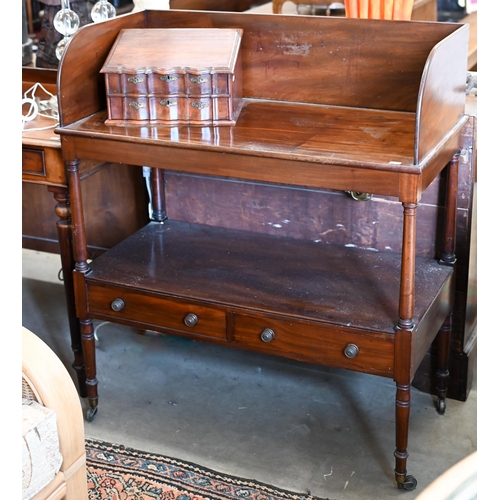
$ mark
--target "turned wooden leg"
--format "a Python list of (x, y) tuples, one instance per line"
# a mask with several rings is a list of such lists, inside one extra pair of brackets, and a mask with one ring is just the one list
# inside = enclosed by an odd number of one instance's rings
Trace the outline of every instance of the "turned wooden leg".
[(151, 168), (151, 194), (152, 220), (158, 222), (163, 222), (167, 219), (165, 194), (164, 179), (164, 173), (162, 169), (156, 168)]
[(80, 332), (85, 366), (87, 395), (90, 407), (86, 416), (88, 421), (92, 421), (97, 411), (98, 399), (98, 381), (96, 377), (96, 367), (95, 340), (93, 322), (88, 316), (87, 309), (87, 297), (85, 277), (90, 270), (87, 260), (87, 248), (81, 192), (79, 168), (79, 160), (65, 162), (69, 183), (72, 214), (74, 267), (73, 279), (75, 296), (76, 314), (80, 322)]
[(437, 381), (436, 387), (437, 393), (437, 409), (439, 414), (444, 414), (446, 407), (446, 397), (449, 384), (450, 374), (448, 369), (449, 363), (449, 356), (451, 339), (452, 323), (452, 315), (450, 312), (438, 334)]
[(86, 417), (89, 422), (93, 420), (97, 412), (98, 398), (98, 389), (97, 391), (98, 382), (96, 375), (95, 337), (94, 332), (93, 321), (90, 319), (80, 320), (82, 342), (85, 360), (86, 378), (86, 383), (89, 406)]
[(448, 173), (445, 210), (444, 232), (443, 251), (440, 261), (441, 264), (453, 266), (456, 262), (455, 248), (456, 244), (456, 225), (457, 209), (458, 187), (458, 171), (460, 154), (457, 152), (448, 165)]
[[(455, 252), (456, 242), (456, 229), (458, 186), (458, 173), (460, 155), (457, 151), (448, 165), (447, 191), (445, 210), (443, 252), (440, 261), (442, 265), (454, 266), (456, 263), (456, 256)], [(451, 340), (452, 322), (452, 312), (450, 312), (442, 326), (438, 334), (438, 356), (437, 379), (437, 409), (439, 414), (444, 414), (446, 407), (446, 396), (450, 378), (449, 369), (449, 357)]]
[(399, 318), (396, 330), (395, 349), (395, 374), (394, 379), (396, 383), (396, 449), (394, 453), (395, 457), (395, 478), (399, 489), (414, 490), (417, 484), (416, 478), (407, 474), (406, 468), (408, 456), (408, 443), (411, 393), (412, 339), (414, 324), (415, 272), (416, 240), (416, 223), (417, 207), (416, 203), (403, 203), (403, 239), (401, 265), (400, 294), (399, 305)]
[(395, 470), (395, 478), (399, 489), (414, 490), (417, 484), (417, 480), (412, 476), (407, 474), (406, 465), (408, 457), (408, 450), (407, 452), (409, 429), (411, 392), (410, 385), (397, 385), (396, 398), (396, 449), (394, 453), (396, 461)]
[(79, 321), (76, 315), (73, 277), (74, 261), (72, 248), (71, 221), (71, 216), (69, 192), (66, 188), (58, 187), (48, 187), (49, 192), (52, 192), (57, 203), (55, 211), (59, 219), (57, 223), (57, 227), (61, 261), (66, 300), (66, 306), (68, 317), (72, 350), (74, 355), (73, 367), (77, 375), (79, 393), (81, 397), (86, 397), (87, 393), (85, 381), (85, 367), (80, 332)]

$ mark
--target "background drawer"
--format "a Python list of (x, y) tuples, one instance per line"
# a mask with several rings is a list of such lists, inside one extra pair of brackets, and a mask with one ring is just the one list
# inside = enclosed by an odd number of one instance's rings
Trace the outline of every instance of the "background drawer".
[(23, 173), (41, 175), (41, 176), (45, 175), (45, 164), (44, 151), (42, 150), (33, 149), (22, 147), (22, 169)]
[[(244, 344), (260, 351), (337, 367), (385, 376), (392, 376), (394, 361), (394, 344), (392, 339), (384, 339), (377, 336), (348, 333), (338, 329), (328, 328), (322, 325), (279, 320), (269, 317), (257, 317), (235, 314), (233, 322), (233, 342)], [(358, 354), (352, 358), (347, 357), (343, 351), (350, 343), (358, 347)], [(274, 338), (268, 342), (262, 341), (261, 334), (266, 328), (274, 331)]]
[[(174, 299), (134, 293), (118, 288), (110, 288), (89, 284), (88, 289), (89, 313), (105, 317), (141, 322), (143, 326), (150, 325), (151, 329), (158, 328), (168, 329), (220, 339), (226, 339), (226, 315), (224, 310), (208, 307), (194, 303), (186, 302)], [(123, 307), (119, 310), (113, 310), (112, 302), (120, 298), (123, 302)], [(190, 315), (196, 315), (195, 320), (191, 327), (186, 317)]]

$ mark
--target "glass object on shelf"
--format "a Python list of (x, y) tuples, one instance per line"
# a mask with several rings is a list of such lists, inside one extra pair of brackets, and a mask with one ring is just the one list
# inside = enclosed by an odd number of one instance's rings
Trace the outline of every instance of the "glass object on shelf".
[(64, 36), (57, 45), (55, 51), (56, 57), (60, 60), (67, 44), (72, 35), (78, 30), (80, 23), (79, 17), (70, 7), (70, 0), (61, 0), (61, 10), (57, 12), (53, 22), (55, 29)]
[(116, 9), (111, 3), (106, 0), (98, 0), (95, 4), (91, 11), (91, 16), (92, 20), (96, 23), (107, 20), (116, 16)]

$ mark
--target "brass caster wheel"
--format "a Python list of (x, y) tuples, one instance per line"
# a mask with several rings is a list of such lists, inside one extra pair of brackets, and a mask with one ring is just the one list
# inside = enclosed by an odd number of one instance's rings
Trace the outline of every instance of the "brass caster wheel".
[(443, 415), (444, 415), (446, 408), (446, 400), (441, 398), (440, 397), (437, 401), (437, 408), (438, 414)]
[(404, 482), (405, 483), (398, 483), (398, 488), (402, 490), (411, 491), (413, 491), (417, 486), (417, 480), (412, 476), (406, 476)]
[(98, 409), (97, 407), (89, 407), (86, 413), (86, 419), (88, 422), (92, 422), (94, 419)]

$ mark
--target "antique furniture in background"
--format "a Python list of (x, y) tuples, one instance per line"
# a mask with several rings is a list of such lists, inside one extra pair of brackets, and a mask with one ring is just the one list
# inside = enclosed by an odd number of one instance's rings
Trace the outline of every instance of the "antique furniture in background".
[[(65, 169), (61, 154), (59, 136), (54, 133), (55, 127), (50, 129), (23, 132), (22, 139), (22, 246), (27, 249), (60, 254), (65, 291), (72, 348), (75, 354), (75, 368), (80, 375), (79, 382), (80, 395), (86, 395), (79, 327), (75, 312), (72, 272), (74, 268), (71, 228), (71, 211), (68, 186)], [(89, 258), (94, 258), (113, 246), (148, 222), (148, 198), (142, 174), (136, 168), (92, 162), (85, 163), (95, 174), (83, 183), (83, 189), (88, 192), (89, 202), (84, 212), (87, 222)], [(22, 68), (22, 94), (39, 82), (49, 92), (56, 94), (57, 71), (52, 69)], [(27, 130), (58, 124), (46, 118), (38, 117), (33, 121), (26, 123)], [(124, 202), (123, 195), (134, 203)], [(41, 97), (46, 98), (43, 91)]]
[[(86, 418), (94, 419), (98, 403), (97, 378), (93, 319), (101, 319), (245, 349), (393, 378), (396, 384), (396, 481), (398, 488), (413, 489), (417, 482), (406, 470), (410, 407), (410, 388), (417, 369), (435, 337), (439, 338), (437, 377), (439, 413), (444, 413), (448, 377), (448, 358), (455, 287), (455, 242), (461, 133), (469, 118), (464, 112), (468, 25), (411, 22), (411, 43), (407, 43), (409, 22), (284, 16), (277, 20), (277, 16), (168, 10), (140, 12), (81, 29), (74, 37), (61, 63), (59, 78), (61, 147), (69, 178), (75, 255), (75, 288), (77, 314), (80, 320), (90, 410)], [(107, 127), (106, 94), (100, 70), (121, 28), (243, 28), (243, 108), (234, 127)], [(225, 182), (248, 182), (252, 185), (270, 185), (337, 193), (355, 204), (344, 192), (369, 193), (400, 206), (399, 220), (388, 221), (395, 245), (388, 248), (360, 248), (352, 242), (328, 241), (330, 230), (317, 239), (288, 238), (281, 230), (274, 235), (234, 228), (220, 214), (202, 224), (175, 219), (166, 209), (168, 196), (177, 192), (165, 182), (164, 171)], [(87, 259), (84, 211), (87, 201), (81, 185), (83, 160), (119, 162), (152, 167), (152, 222), (89, 264)], [(417, 207), (437, 178), (445, 200), (435, 220), (436, 231), (430, 245), (417, 234)], [(87, 90), (80, 100), (75, 98), (84, 80)], [(294, 224), (294, 219), (279, 218), (279, 225)], [(330, 235), (343, 234), (342, 228), (334, 226)], [(188, 195), (187, 204), (200, 202)], [(232, 201), (243, 208), (240, 199)]]

